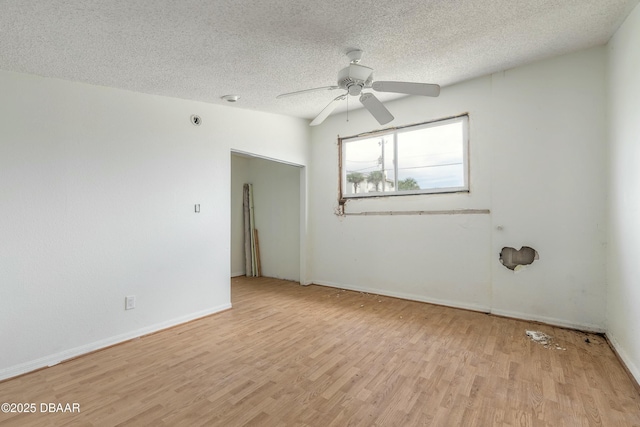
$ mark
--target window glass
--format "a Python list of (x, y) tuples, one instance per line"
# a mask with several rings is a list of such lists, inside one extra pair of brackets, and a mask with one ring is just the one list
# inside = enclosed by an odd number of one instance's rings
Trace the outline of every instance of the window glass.
[(392, 130), (374, 136), (346, 138), (342, 139), (343, 158), (342, 183), (343, 197), (365, 197), (379, 195), (393, 195), (464, 191), (468, 191), (468, 115), (459, 117)]
[(438, 126), (433, 126), (418, 130), (398, 133), (398, 173), (399, 181), (405, 183), (403, 187), (418, 187), (413, 189), (426, 189), (455, 188), (464, 186), (464, 170), (463, 135), (462, 122), (456, 122)]

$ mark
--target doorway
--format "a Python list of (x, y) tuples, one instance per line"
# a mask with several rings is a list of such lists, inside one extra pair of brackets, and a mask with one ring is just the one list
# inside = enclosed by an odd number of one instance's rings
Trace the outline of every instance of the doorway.
[(301, 220), (303, 209), (302, 183), (303, 167), (236, 152), (231, 152), (231, 241), (230, 245), (232, 277), (245, 274), (243, 199), (243, 185), (250, 182), (253, 186), (253, 193), (255, 224), (259, 234), (261, 267), (263, 276), (296, 281), (300, 283), (302, 274), (301, 251)]

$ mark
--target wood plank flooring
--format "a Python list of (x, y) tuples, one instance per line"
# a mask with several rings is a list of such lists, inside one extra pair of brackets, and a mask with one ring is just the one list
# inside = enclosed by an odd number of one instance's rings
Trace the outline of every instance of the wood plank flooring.
[[(232, 278), (233, 309), (107, 349), (42, 370), (0, 383), (0, 402), (80, 403), (80, 413), (0, 414), (0, 426), (92, 425), (97, 426), (137, 425), (160, 426), (595, 426), (640, 426), (640, 395), (603, 338), (599, 336), (495, 316), (362, 293), (317, 286), (304, 287), (294, 283), (268, 278)], [(530, 328), (554, 336), (553, 345), (547, 347), (531, 341), (524, 333)]]

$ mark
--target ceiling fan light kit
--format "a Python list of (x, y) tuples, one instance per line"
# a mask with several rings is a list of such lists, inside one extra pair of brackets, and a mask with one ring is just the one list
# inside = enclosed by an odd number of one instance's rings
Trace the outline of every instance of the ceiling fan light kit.
[(318, 115), (309, 125), (315, 126), (320, 124), (330, 115), (340, 102), (346, 100), (348, 96), (360, 96), (359, 101), (381, 125), (388, 123), (393, 120), (393, 116), (378, 98), (372, 93), (362, 91), (367, 88), (375, 91), (424, 96), (437, 97), (440, 92), (440, 86), (435, 84), (389, 81), (373, 81), (373, 69), (359, 64), (362, 56), (362, 50), (353, 50), (346, 53), (350, 61), (349, 65), (338, 72), (337, 85), (320, 87), (281, 94), (277, 96), (278, 99), (295, 95), (318, 91), (342, 89), (345, 93), (333, 99)]

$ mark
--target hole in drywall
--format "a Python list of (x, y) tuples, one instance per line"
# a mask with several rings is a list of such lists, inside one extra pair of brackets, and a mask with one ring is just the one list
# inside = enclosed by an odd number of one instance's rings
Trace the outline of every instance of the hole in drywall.
[(538, 251), (528, 246), (524, 246), (517, 250), (511, 247), (503, 247), (500, 253), (500, 262), (507, 268), (514, 271), (518, 271), (528, 265), (532, 264), (534, 261), (539, 259)]
[(197, 115), (191, 115), (190, 118), (191, 123), (196, 126), (199, 126), (201, 123), (202, 119)]

